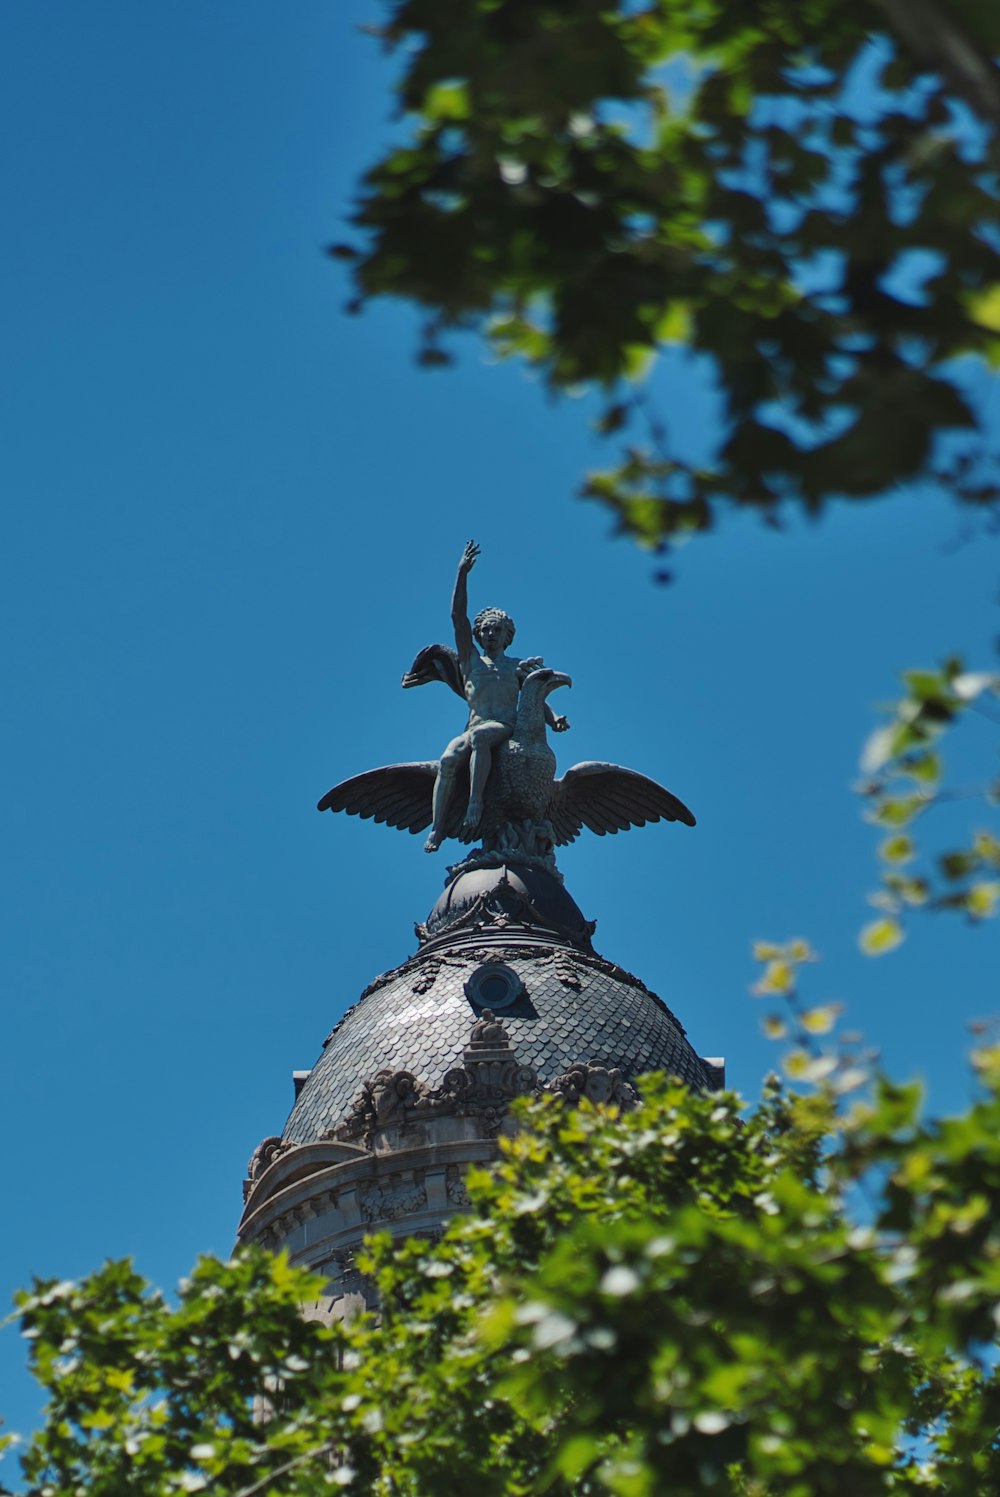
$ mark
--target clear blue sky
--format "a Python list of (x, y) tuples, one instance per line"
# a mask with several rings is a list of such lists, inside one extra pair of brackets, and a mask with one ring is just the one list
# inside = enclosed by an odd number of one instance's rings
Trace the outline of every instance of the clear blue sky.
[[(574, 675), (560, 763), (609, 758), (658, 777), (695, 809), (700, 824), (581, 841), (561, 858), (569, 889), (598, 925), (598, 949), (639, 974), (676, 1009), (702, 1053), (727, 1055), (731, 1082), (752, 1095), (775, 1057), (749, 996), (751, 939), (807, 935), (823, 954), (807, 996), (840, 999), (896, 1074), (925, 1076), (943, 1110), (967, 1096), (965, 1022), (997, 1007), (998, 930), (925, 919), (896, 954), (873, 964), (856, 952), (877, 841), (850, 790), (875, 703), (894, 695), (897, 670), (958, 650), (988, 669), (996, 620), (997, 543), (980, 538), (948, 555), (957, 517), (940, 499), (905, 495), (778, 536), (744, 520), (684, 552), (674, 587), (654, 586), (652, 559), (610, 536), (605, 513), (571, 497), (584, 467), (604, 460), (580, 400), (554, 405), (514, 367), (490, 368), (470, 339), (455, 372), (421, 374), (412, 363), (414, 316), (403, 306), (346, 318), (344, 274), (319, 252), (343, 233), (353, 182), (389, 134), (386, 63), (356, 27), (377, 14), (356, 0), (169, 0), (49, 0), (0, 9), (3, 389), (0, 443), (4, 681), (2, 1133), (6, 1160), (0, 1282), (3, 1299), (33, 1274), (71, 1276), (127, 1253), (158, 1283), (171, 1288), (200, 1251), (229, 1251), (246, 1157), (262, 1136), (280, 1130), (292, 1099), (291, 1069), (310, 1065), (327, 1030), (375, 973), (405, 958), (444, 874), (413, 837), (314, 812), (315, 799), (338, 779), (379, 763), (434, 756), (457, 728), (455, 700), (437, 688), (402, 694), (398, 679), (419, 646), (447, 636), (450, 584), (466, 537), (481, 541), (472, 604), (501, 603), (517, 617), (519, 646)], [(18, 1429), (38, 1413), (16, 1330), (0, 1332), (0, 1412)], [(712, 407), (682, 368), (658, 376), (668, 414), (678, 426), (705, 431)], [(976, 723), (962, 736), (960, 776), (995, 773), (995, 733)]]

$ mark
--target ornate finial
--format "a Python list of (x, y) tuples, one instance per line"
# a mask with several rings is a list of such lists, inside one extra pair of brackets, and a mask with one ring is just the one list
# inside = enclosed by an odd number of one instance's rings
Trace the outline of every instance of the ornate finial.
[(501, 609), (486, 608), (469, 624), (466, 580), (481, 553), (472, 540), (462, 553), (452, 597), (451, 613), (456, 648), (433, 644), (420, 652), (401, 683), (407, 688), (441, 680), (461, 697), (469, 712), (466, 728), (448, 743), (439, 761), (400, 764), (372, 770), (336, 785), (317, 807), (369, 817), (415, 833), (431, 826), (425, 848), (433, 853), (448, 836), (483, 845), (448, 874), (474, 867), (519, 863), (555, 871), (554, 847), (574, 841), (584, 825), (601, 835), (663, 819), (695, 825), (695, 818), (680, 800), (648, 777), (612, 764), (593, 762), (578, 763), (557, 780), (555, 756), (547, 741), (547, 727), (560, 734), (570, 728), (566, 718), (554, 714), (547, 697), (559, 687), (573, 685), (569, 676), (545, 667), (541, 657), (518, 658), (505, 653), (514, 636), (514, 622)]

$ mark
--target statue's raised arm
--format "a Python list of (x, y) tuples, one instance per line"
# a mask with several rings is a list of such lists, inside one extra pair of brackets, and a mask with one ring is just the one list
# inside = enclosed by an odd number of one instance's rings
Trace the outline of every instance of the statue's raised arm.
[(407, 689), (437, 681), (443, 682), (465, 701), (466, 697), (466, 684), (475, 654), (475, 638), (468, 616), (467, 577), (480, 553), (480, 547), (471, 539), (466, 546), (461, 559), (453, 590), (451, 611), (456, 648), (438, 643), (427, 646), (419, 651), (408, 671), (403, 674), (401, 685)]
[(509, 738), (515, 722), (520, 681), (517, 660), (504, 654), (514, 635), (514, 623), (504, 611), (493, 607), (481, 611), (471, 625), (468, 616), (467, 578), (479, 555), (479, 547), (470, 539), (461, 558), (452, 597), (452, 620), (463, 693), (470, 712), (465, 730), (449, 742), (442, 755), (434, 788), (432, 826), (424, 848), (433, 853), (447, 834), (458, 778), (468, 774), (469, 785), (461, 834), (469, 839), (475, 835), (483, 813), (485, 792), (494, 750)]
[(467, 579), (480, 553), (480, 547), (471, 539), (467, 544), (460, 561), (453, 591), (451, 613), (457, 652), (463, 676), (467, 676), (475, 650), (473, 632), (468, 615)]

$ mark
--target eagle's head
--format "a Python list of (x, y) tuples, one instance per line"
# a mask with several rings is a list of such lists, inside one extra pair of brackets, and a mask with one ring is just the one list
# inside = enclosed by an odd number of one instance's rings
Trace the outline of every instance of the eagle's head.
[(546, 667), (541, 667), (531, 672), (522, 683), (521, 692), (522, 698), (526, 697), (530, 700), (544, 701), (552, 691), (562, 686), (572, 687), (572, 680), (570, 676)]

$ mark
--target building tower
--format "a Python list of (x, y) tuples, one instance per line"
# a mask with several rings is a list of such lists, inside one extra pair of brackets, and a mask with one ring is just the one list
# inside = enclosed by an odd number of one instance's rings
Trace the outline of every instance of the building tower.
[(295, 1074), (295, 1102), (282, 1134), (264, 1139), (250, 1161), (239, 1240), (287, 1250), (295, 1262), (327, 1275), (328, 1295), (311, 1313), (339, 1318), (368, 1302), (354, 1256), (367, 1232), (385, 1228), (399, 1236), (434, 1236), (466, 1202), (463, 1179), (469, 1166), (493, 1160), (515, 1097), (544, 1090), (628, 1108), (636, 1102), (635, 1077), (660, 1069), (703, 1091), (723, 1084), (722, 1062), (699, 1057), (668, 1006), (630, 973), (599, 955), (591, 944), (595, 926), (584, 918), (555, 867), (554, 847), (574, 839), (584, 826), (603, 835), (661, 819), (694, 825), (694, 817), (677, 798), (643, 775), (610, 764), (579, 763), (559, 780), (545, 730), (566, 724), (548, 708), (548, 695), (570, 679), (541, 665), (506, 656), (514, 625), (497, 609), (477, 617), (474, 637), (466, 616), (465, 581), (478, 553), (471, 543), (463, 557), (453, 599), (457, 653), (435, 645), (419, 654), (403, 685), (441, 679), (462, 695), (470, 710), (470, 725), (438, 763), (404, 764), (367, 772), (337, 786), (320, 802), (320, 809), (344, 810), (415, 832), (430, 826), (429, 851), (448, 835), (482, 844), (450, 870), (445, 890), (417, 932), (418, 950), (401, 966), (377, 977), (331, 1031), (311, 1072)]

